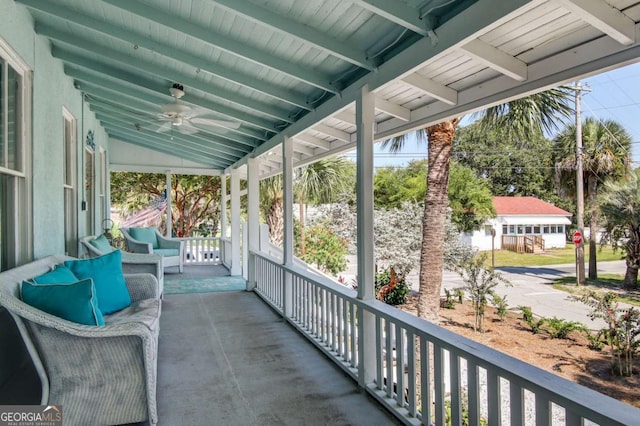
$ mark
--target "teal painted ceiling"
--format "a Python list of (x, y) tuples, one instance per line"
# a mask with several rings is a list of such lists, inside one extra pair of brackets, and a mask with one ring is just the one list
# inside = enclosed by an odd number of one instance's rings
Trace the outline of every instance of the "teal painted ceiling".
[(376, 95), (376, 140), (392, 136), (511, 97), (521, 95), (576, 76), (637, 58), (637, 24), (640, 12), (638, 1), (571, 0), (535, 1), (513, 0), (216, 0), (16, 0), (33, 15), (35, 32), (51, 41), (51, 54), (64, 62), (64, 67), (111, 138), (219, 169), (240, 164), (247, 155), (263, 156), (261, 171), (265, 175), (279, 171), (280, 157), (276, 148), (284, 136), (294, 137), (296, 164), (350, 150), (355, 142), (354, 96), (365, 83)]

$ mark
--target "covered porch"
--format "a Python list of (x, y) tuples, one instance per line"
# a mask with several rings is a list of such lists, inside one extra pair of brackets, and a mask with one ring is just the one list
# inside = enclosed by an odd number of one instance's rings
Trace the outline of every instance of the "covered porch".
[[(53, 253), (72, 252), (79, 236), (97, 234), (109, 211), (109, 171), (160, 172), (170, 174), (209, 174), (222, 176), (222, 236), (215, 249), (232, 275), (246, 277), (245, 292), (165, 296), (159, 347), (158, 399), (160, 424), (213, 423), (219, 418), (231, 424), (401, 423), (408, 424), (462, 424), (464, 417), (472, 424), (580, 424), (622, 425), (637, 422), (638, 410), (473, 342), (374, 300), (373, 145), (379, 141), (639, 59), (640, 2), (630, 0), (324, 1), (165, 1), (67, 0), (63, 1), (0, 0), (0, 8), (11, 18), (0, 21), (1, 75), (19, 75), (3, 86), (3, 106), (11, 85), (22, 89), (11, 93), (13, 115), (4, 115), (3, 135), (21, 135), (12, 147), (22, 152), (23, 167), (4, 160), (0, 172), (10, 194), (2, 200), (2, 269)], [(359, 287), (357, 293), (316, 273), (293, 258), (293, 168), (356, 149), (357, 153), (358, 267)], [(276, 257), (260, 244), (259, 181), (283, 173), (284, 247)], [(205, 262), (204, 251), (194, 250), (193, 259)]]

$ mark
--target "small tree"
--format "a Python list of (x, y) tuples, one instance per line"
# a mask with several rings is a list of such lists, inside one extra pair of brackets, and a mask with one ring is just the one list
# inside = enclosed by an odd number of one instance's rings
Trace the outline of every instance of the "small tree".
[(333, 233), (330, 229), (320, 225), (316, 225), (307, 229), (305, 236), (307, 243), (306, 251), (299, 254), (304, 261), (315, 265), (320, 269), (335, 275), (345, 270), (347, 265), (346, 256), (348, 252), (346, 241)]
[(504, 278), (499, 272), (484, 267), (487, 257), (486, 252), (472, 257), (467, 261), (463, 262), (456, 270), (463, 280), (465, 290), (468, 292), (473, 305), (474, 313), (474, 331), (484, 331), (483, 326), (485, 309), (489, 301), (488, 298), (493, 294), (493, 290), (498, 284), (503, 283), (509, 285), (509, 281)]
[(605, 190), (600, 200), (600, 211), (603, 217), (605, 232), (604, 237), (611, 240), (614, 249), (621, 248), (626, 255), (626, 270), (623, 285), (626, 289), (637, 288), (638, 271), (640, 267), (640, 169), (635, 169), (626, 181), (614, 183), (610, 182), (605, 183)]

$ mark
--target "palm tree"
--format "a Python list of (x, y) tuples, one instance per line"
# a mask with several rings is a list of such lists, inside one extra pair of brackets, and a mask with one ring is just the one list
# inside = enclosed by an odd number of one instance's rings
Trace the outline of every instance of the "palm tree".
[(626, 289), (637, 288), (638, 270), (640, 266), (640, 169), (636, 169), (628, 175), (628, 179), (620, 181), (610, 181), (605, 183), (605, 190), (601, 197), (599, 206), (603, 219), (606, 236), (610, 238), (615, 247), (622, 246), (626, 255), (626, 270), (623, 285)]
[(318, 203), (323, 203), (332, 202), (338, 195), (343, 193), (347, 190), (346, 186), (349, 181), (348, 174), (353, 173), (354, 167), (353, 162), (340, 157), (335, 157), (322, 160), (299, 168), (294, 175), (294, 189), (295, 197), (299, 205), (299, 217), (301, 226), (300, 243), (300, 251), (304, 254), (305, 250), (304, 233), (306, 204), (310, 201)]
[[(427, 190), (423, 218), (423, 233), (420, 260), (418, 316), (434, 322), (438, 319), (444, 255), (445, 224), (448, 201), (448, 185), (451, 150), (456, 129), (461, 118), (455, 118), (428, 127), (418, 132), (418, 140), (428, 141)], [(572, 111), (570, 104), (572, 98), (570, 88), (560, 87), (490, 108), (480, 114), (480, 123), (487, 128), (507, 125), (515, 137), (526, 143), (528, 136), (533, 133), (539, 134), (556, 128), (559, 118), (568, 117)], [(384, 142), (383, 146), (394, 152), (400, 151), (408, 139), (408, 135), (403, 135)]]
[[(351, 174), (355, 175), (353, 162), (342, 158), (329, 158), (296, 169), (294, 176), (294, 193), (300, 207), (300, 223), (304, 228), (305, 220), (305, 206), (310, 201), (321, 203), (332, 202), (338, 197), (349, 190), (348, 183), (352, 181)], [(276, 245), (281, 246), (283, 237), (284, 221), (282, 175), (277, 175), (261, 181), (261, 207), (265, 220), (269, 227), (270, 240)], [(304, 251), (304, 240), (302, 236), (301, 250)]]
[(273, 244), (279, 247), (283, 246), (284, 225), (283, 190), (282, 179), (282, 175), (279, 174), (265, 179), (260, 182), (260, 205), (263, 216), (268, 227), (270, 240)]
[[(587, 191), (587, 202), (590, 233), (589, 244), (589, 279), (597, 279), (596, 231), (598, 223), (598, 212), (596, 199), (598, 190), (598, 182), (604, 182), (610, 179), (617, 179), (625, 175), (629, 170), (631, 158), (630, 150), (631, 137), (622, 125), (612, 120), (601, 121), (588, 117), (582, 125), (582, 133), (583, 149), (582, 158)], [(557, 149), (556, 171), (560, 182), (574, 193), (576, 174), (576, 126), (574, 124), (566, 127), (555, 139)]]

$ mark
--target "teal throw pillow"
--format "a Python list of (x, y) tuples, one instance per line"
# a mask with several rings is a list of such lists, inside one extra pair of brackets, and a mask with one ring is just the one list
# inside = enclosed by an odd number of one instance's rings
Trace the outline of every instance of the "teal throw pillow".
[(90, 244), (103, 254), (112, 253), (115, 249), (111, 246), (109, 242), (104, 235), (101, 235), (96, 238), (89, 241), (89, 245)]
[(149, 227), (142, 227), (138, 228), (130, 228), (129, 233), (133, 239), (143, 242), (152, 244), (152, 248), (154, 249), (158, 248), (158, 244), (157, 237), (155, 230), (155, 228)]
[(59, 265), (55, 265), (53, 269), (46, 273), (33, 278), (29, 281), (39, 284), (53, 284), (74, 283), (78, 281), (78, 279), (69, 268), (61, 264)]
[(22, 300), (29, 305), (48, 313), (67, 320), (86, 325), (101, 326), (105, 325), (103, 316), (99, 308), (92, 279), (85, 279), (72, 283), (54, 283), (40, 284), (24, 281), (21, 288)]
[(80, 279), (92, 278), (94, 283), (98, 300), (99, 307), (104, 316), (128, 307), (131, 303), (131, 299), (127, 288), (122, 270), (121, 257), (121, 253), (118, 249), (110, 253), (95, 258), (76, 260), (67, 260), (64, 264)]

